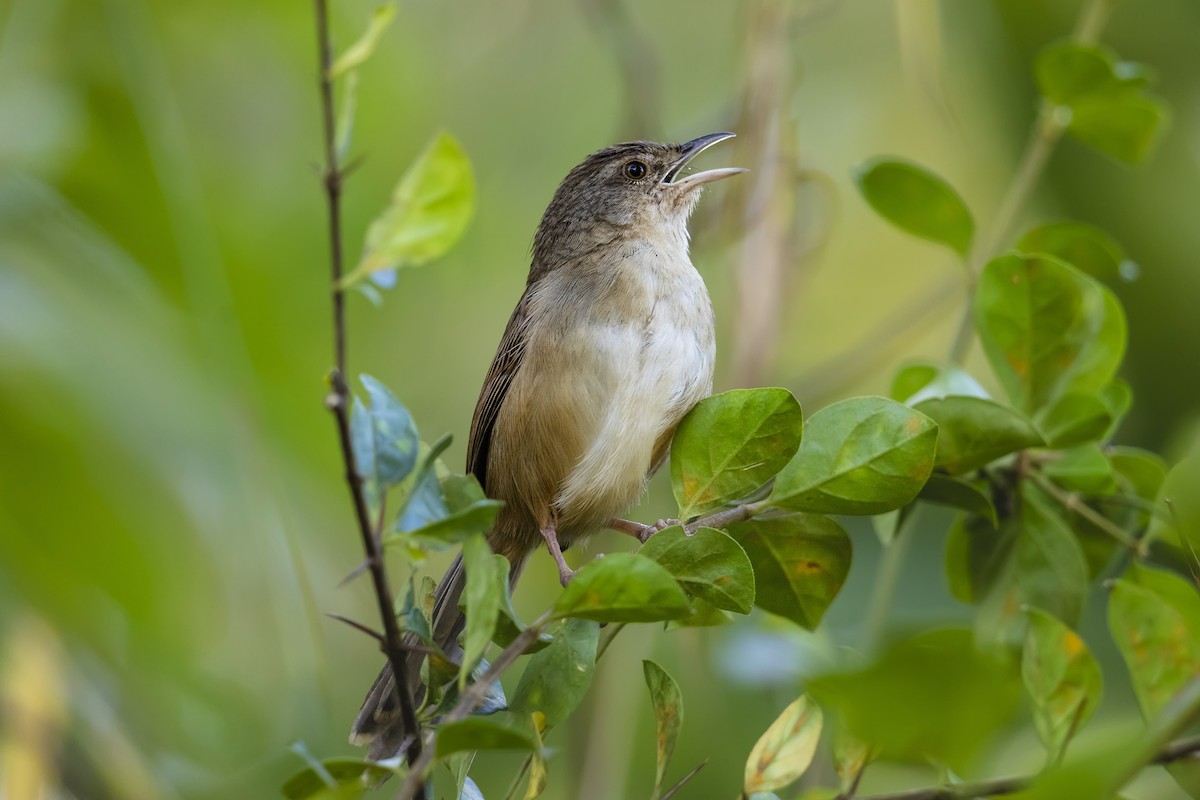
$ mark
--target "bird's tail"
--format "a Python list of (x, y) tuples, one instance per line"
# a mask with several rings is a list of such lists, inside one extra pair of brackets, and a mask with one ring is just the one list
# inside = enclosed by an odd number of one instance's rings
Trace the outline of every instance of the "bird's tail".
[[(405, 728), (395, 687), (395, 679), (389, 662), (383, 668), (371, 687), (351, 728), (349, 741), (356, 746), (369, 746), (369, 757), (378, 760), (395, 756), (410, 732)], [(457, 649), (456, 640), (465, 623), (465, 618), (459, 607), (459, 601), (465, 587), (466, 577), (461, 553), (449, 567), (436, 589), (431, 630), (433, 640), (453, 658)], [(415, 648), (406, 651), (404, 656), (409, 695), (418, 706), (424, 697), (424, 688), (419, 677), (425, 652)], [(403, 641), (408, 645), (420, 645), (416, 638), (406, 634)]]
[[(369, 746), (368, 757), (377, 760), (389, 758), (397, 754), (411, 732), (405, 728), (395, 687), (394, 675), (390, 663), (385, 665), (371, 687), (351, 728), (349, 741), (356, 746)], [(465, 624), (465, 617), (458, 604), (466, 584), (466, 576), (461, 553), (450, 566), (437, 586), (431, 623), (432, 638), (452, 660), (457, 660), (461, 651), (456, 641)], [(419, 648), (406, 650), (404, 656), (409, 695), (419, 708), (426, 690), (419, 677), (425, 653)], [(509, 581), (510, 591), (518, 579), (527, 553), (505, 553), (511, 564)], [(406, 634), (403, 641), (409, 645), (418, 645), (416, 638)]]

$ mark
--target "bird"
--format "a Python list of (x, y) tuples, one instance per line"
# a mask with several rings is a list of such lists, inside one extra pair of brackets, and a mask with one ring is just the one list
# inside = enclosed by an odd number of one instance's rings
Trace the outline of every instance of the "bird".
[[(688, 220), (705, 185), (746, 171), (735, 167), (687, 173), (690, 164), (701, 152), (735, 134), (718, 131), (678, 145), (633, 140), (594, 152), (568, 173), (555, 192), (536, 231), (525, 289), (510, 317), (480, 393), (470, 426), (466, 466), (490, 497), (505, 502), (486, 536), (491, 549), (510, 561), (510, 586), (515, 583), (531, 553), (544, 544), (554, 560), (563, 586), (574, 576), (561, 551), (590, 532), (608, 527), (644, 540), (663, 524), (647, 526), (618, 517), (637, 501), (649, 479), (666, 458), (675, 427), (693, 406), (711, 393), (715, 358), (714, 312), (707, 287), (690, 260)], [(351, 728), (350, 740), (376, 759), (393, 757), (411, 732), (404, 729), (392, 668), (386, 664), (369, 692)], [(458, 604), (466, 581), (461, 554), (452, 564), (436, 588), (431, 629), (435, 642), (450, 653), (465, 622)], [(422, 652), (413, 649), (406, 657), (410, 696), (420, 702)]]

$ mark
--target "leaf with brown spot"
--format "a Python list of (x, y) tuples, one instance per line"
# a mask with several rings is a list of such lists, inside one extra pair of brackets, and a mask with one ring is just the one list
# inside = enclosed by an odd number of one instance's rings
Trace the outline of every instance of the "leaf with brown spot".
[(651, 800), (659, 800), (668, 764), (674, 751), (683, 716), (682, 698), (678, 686), (668, 673), (653, 661), (643, 660), (645, 678), (650, 694), (655, 713), (656, 723), (656, 777)]
[(786, 708), (783, 712), (768, 728), (756, 743), (746, 763), (743, 790), (746, 795), (774, 790), (788, 785), (800, 778), (811, 763), (820, 737), (823, 719), (821, 709), (809, 701), (804, 695)]

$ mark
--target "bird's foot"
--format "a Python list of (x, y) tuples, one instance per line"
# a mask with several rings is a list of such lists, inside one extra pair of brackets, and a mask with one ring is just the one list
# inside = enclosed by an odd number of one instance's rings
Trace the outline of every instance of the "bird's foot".
[(647, 525), (634, 521), (617, 518), (608, 520), (606, 527), (636, 538), (643, 544), (655, 534), (669, 527), (683, 524), (679, 519), (661, 519), (651, 525)]
[(645, 543), (654, 535), (670, 527), (683, 525), (682, 521), (673, 518), (661, 519), (651, 525), (644, 525), (638, 536), (640, 542)]

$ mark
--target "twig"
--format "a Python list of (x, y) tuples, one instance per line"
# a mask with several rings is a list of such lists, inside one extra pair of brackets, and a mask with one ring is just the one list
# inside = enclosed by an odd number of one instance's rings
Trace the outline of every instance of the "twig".
[[(1023, 775), (935, 787), (930, 787), (861, 797), (860, 800), (969, 800), (975, 798), (999, 796), (1019, 792), (1032, 784), (1037, 775)], [(1200, 735), (1169, 742), (1155, 756), (1145, 763), (1149, 765), (1163, 765), (1200, 755)]]
[(620, 622), (610, 626), (605, 636), (599, 643), (594, 660), (598, 662), (608, 648), (612, 641), (625, 627), (628, 623)]
[(1143, 555), (1145, 545), (1081, 500), (1079, 495), (1064, 490), (1037, 471), (1030, 471), (1026, 477), (1067, 510), (1076, 513), (1138, 555)]
[(744, 504), (732, 508), (719, 511), (691, 522), (685, 526), (685, 532), (689, 535), (694, 534), (700, 527), (707, 527), (720, 528), (728, 525), (747, 520), (769, 509), (769, 503), (765, 500), (752, 503)]
[[(548, 611), (522, 631), (491, 663), (486, 671), (463, 691), (453, 709), (441, 719), (440, 725), (464, 719), (482, 703), (490, 687), (499, 679), (500, 675), (531, 647), (541, 634), (544, 628), (553, 619), (552, 612)], [(437, 730), (433, 730), (417, 761), (411, 763), (408, 774), (396, 796), (397, 800), (406, 800), (415, 796), (414, 792), (421, 788), (427, 771), (431, 765), (435, 749)]]
[(672, 797), (708, 763), (708, 759), (706, 758), (668, 789), (660, 798), (660, 800), (668, 800)]
[[(335, 366), (330, 376), (331, 390), (326, 402), (336, 421), (345, 474), (384, 629), (381, 647), (391, 665), (403, 723), (409, 731), (418, 731), (415, 711), (410, 694), (401, 635), (396, 619), (378, 534), (372, 526), (351, 443), (349, 412), (349, 391), (344, 377), (346, 368), (346, 343), (344, 293), (338, 286), (344, 269), (341, 224), (341, 195), (344, 176), (339, 166), (335, 137), (335, 114), (331, 68), (333, 57), (328, 18), (327, 0), (314, 0), (319, 53), (321, 106), (324, 147), (323, 183), (327, 202), (332, 286), (334, 353)], [(412, 736), (404, 757), (411, 767), (422, 756), (420, 736)], [(418, 785), (412, 795), (418, 797), (425, 797), (424, 785)]]

